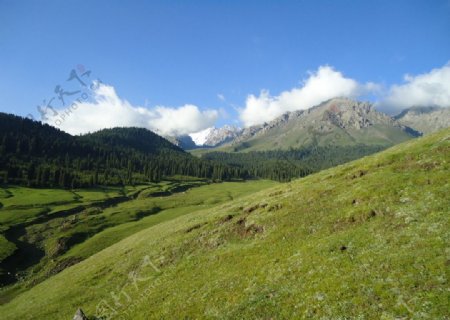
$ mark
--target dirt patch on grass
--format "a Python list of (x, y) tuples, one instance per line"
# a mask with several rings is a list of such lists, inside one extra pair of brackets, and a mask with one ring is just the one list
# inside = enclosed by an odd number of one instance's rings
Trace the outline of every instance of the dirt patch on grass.
[(385, 216), (387, 214), (381, 210), (377, 209), (370, 209), (369, 211), (363, 212), (356, 214), (337, 220), (333, 226), (333, 231), (340, 231), (350, 227), (355, 224), (361, 224), (369, 221), (377, 217)]
[(234, 216), (230, 214), (227, 215), (219, 219), (219, 224), (222, 224), (232, 220)]
[(79, 257), (72, 257), (70, 258), (69, 258), (62, 260), (56, 264), (56, 266), (51, 269), (48, 274), (48, 276), (51, 276), (56, 274), (71, 266), (76, 264), (82, 261), (83, 259)]
[(284, 192), (282, 191), (276, 191), (271, 193), (270, 192), (269, 197), (278, 196), (276, 195), (280, 195)]
[(236, 222), (235, 227), (236, 234), (243, 238), (248, 238), (264, 232), (264, 227), (256, 224), (251, 224), (247, 225), (247, 223), (246, 218), (241, 218)]
[(351, 175), (350, 179), (354, 179), (359, 178), (364, 176), (369, 172), (366, 170), (358, 170), (357, 172), (352, 175)]
[(248, 213), (247, 214), (252, 212), (260, 208), (265, 208), (269, 205), (266, 203), (261, 203), (263, 204), (258, 204), (247, 207), (243, 209), (244, 213)]
[(269, 213), (271, 211), (275, 211), (279, 210), (284, 206), (280, 203), (272, 205), (268, 208)]
[(197, 224), (192, 226), (187, 229), (186, 229), (185, 233), (189, 233), (197, 229), (198, 229), (207, 224), (208, 223), (200, 223), (202, 224)]

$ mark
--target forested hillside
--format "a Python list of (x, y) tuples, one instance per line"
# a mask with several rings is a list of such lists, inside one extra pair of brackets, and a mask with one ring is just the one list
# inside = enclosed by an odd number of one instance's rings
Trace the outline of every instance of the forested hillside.
[(366, 145), (348, 146), (325, 146), (321, 147), (312, 145), (297, 149), (266, 151), (242, 153), (216, 152), (205, 153), (201, 158), (220, 162), (247, 171), (251, 175), (279, 181), (289, 181), (295, 177), (302, 177), (308, 174), (338, 165), (382, 150), (385, 148), (379, 145), (371, 146)]
[(134, 128), (122, 128), (106, 129), (95, 133), (82, 136), (72, 136), (48, 125), (12, 115), (0, 113), (0, 183), (9, 183), (21, 185), (45, 187), (61, 187), (65, 188), (82, 187), (97, 185), (121, 185), (152, 181), (159, 181), (163, 176), (182, 175), (199, 177), (217, 180), (225, 180), (243, 178), (247, 177), (247, 173), (242, 171), (238, 168), (233, 168), (217, 163), (196, 158), (186, 153), (163, 138), (146, 129)]

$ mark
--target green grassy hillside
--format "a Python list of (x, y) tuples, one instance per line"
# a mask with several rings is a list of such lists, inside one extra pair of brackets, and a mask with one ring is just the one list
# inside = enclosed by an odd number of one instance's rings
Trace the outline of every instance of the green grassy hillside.
[(123, 188), (81, 189), (71, 191), (54, 189), (38, 189), (18, 187), (12, 187), (0, 189), (6, 197), (0, 198), (4, 206), (0, 210), (0, 285), (9, 285), (0, 290), (0, 304), (4, 303), (20, 292), (28, 289), (68, 267), (81, 261), (101, 250), (141, 230), (199, 209), (203, 209), (276, 185), (273, 181), (228, 182), (217, 184), (210, 184), (200, 180), (183, 181), (166, 181), (133, 187), (129, 186)]
[(302, 318), (337, 319), (448, 319), (450, 315), (449, 269), (450, 265), (450, 129), (439, 133), (407, 142), (377, 154), (205, 210), (196, 211), (143, 230), (99, 252), (43, 282), (0, 307), (0, 319), (70, 319), (79, 306), (91, 317), (125, 319), (293, 319)]

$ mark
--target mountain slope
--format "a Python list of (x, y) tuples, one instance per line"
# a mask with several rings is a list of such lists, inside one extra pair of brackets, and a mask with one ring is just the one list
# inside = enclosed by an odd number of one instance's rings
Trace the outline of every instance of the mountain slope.
[(394, 118), (401, 124), (412, 128), (425, 134), (436, 132), (444, 128), (450, 127), (450, 108), (430, 107), (413, 107), (404, 110), (398, 115)]
[(197, 148), (197, 146), (195, 143), (189, 135), (185, 135), (181, 136), (170, 136), (165, 138), (170, 141), (173, 144), (183, 149), (184, 150), (191, 150)]
[(401, 144), (378, 154), (368, 157), (204, 211), (199, 211), (142, 231), (104, 250), (42, 283), (0, 308), (0, 319), (68, 319), (81, 307), (89, 315), (121, 317), (125, 319), (236, 318), (332, 318), (391, 319), (398, 318), (443, 319), (450, 317), (449, 273), (450, 217), (448, 204), (450, 164), (450, 128), (441, 132)]
[(355, 145), (359, 144), (370, 145), (390, 146), (418, 136), (418, 133), (402, 125), (387, 115), (376, 111), (370, 103), (360, 102), (345, 98), (334, 98), (307, 110), (289, 112), (268, 123), (244, 129), (241, 135), (233, 141), (227, 151), (255, 151), (279, 149), (299, 148), (310, 145), (324, 146), (329, 145)]

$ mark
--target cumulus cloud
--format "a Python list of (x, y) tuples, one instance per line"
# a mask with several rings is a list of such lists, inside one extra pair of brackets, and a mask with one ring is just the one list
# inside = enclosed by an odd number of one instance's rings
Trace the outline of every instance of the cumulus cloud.
[(82, 134), (99, 130), (105, 128), (134, 126), (147, 128), (162, 135), (182, 135), (196, 132), (209, 127), (215, 123), (220, 113), (215, 110), (207, 110), (201, 111), (197, 106), (188, 104), (176, 108), (161, 106), (150, 108), (131, 105), (128, 101), (120, 98), (113, 87), (108, 85), (100, 84), (93, 92), (92, 101), (85, 100), (71, 105), (71, 107), (47, 113), (47, 118), (46, 122), (72, 134)]
[[(362, 84), (353, 79), (346, 77), (340, 72), (329, 66), (321, 66), (315, 71), (309, 72), (307, 77), (302, 81), (300, 86), (283, 92), (278, 95), (271, 95), (268, 90), (262, 90), (259, 95), (248, 94), (243, 108), (236, 108), (241, 122), (245, 127), (270, 121), (288, 111), (307, 109), (324, 101), (336, 97), (359, 98), (368, 94), (374, 94), (379, 97), (378, 108), (388, 111), (397, 111), (402, 108), (414, 106), (435, 106), (450, 107), (450, 62), (441, 68), (434, 69), (427, 73), (413, 76), (409, 75), (405, 76), (404, 83), (391, 86), (382, 92), (380, 85), (371, 82)], [(157, 106), (151, 107), (133, 106), (127, 101), (119, 97), (114, 88), (109, 85), (100, 84), (92, 93), (90, 97), (65, 108), (47, 112), (45, 122), (72, 134), (82, 134), (99, 130), (105, 128), (134, 126), (147, 128), (162, 135), (184, 135), (194, 133), (213, 126), (219, 117), (228, 118), (227, 110), (201, 110), (197, 106), (189, 104), (178, 107)], [(217, 99), (226, 101), (224, 94), (218, 94)]]
[(350, 78), (346, 78), (341, 72), (335, 70), (330, 66), (320, 66), (317, 71), (309, 73), (308, 78), (302, 82), (302, 86), (283, 92), (277, 96), (271, 96), (268, 90), (262, 90), (259, 96), (249, 95), (247, 98), (245, 107), (239, 110), (241, 120), (245, 126), (249, 126), (259, 124), (273, 119), (288, 111), (307, 109), (324, 101), (336, 97), (355, 97), (379, 90), (379, 86), (373, 83), (368, 83), (363, 85)]
[(414, 76), (409, 75), (405, 75), (403, 84), (391, 86), (387, 95), (379, 104), (381, 108), (392, 109), (396, 109), (396, 110), (413, 106), (431, 106), (450, 107), (450, 63), (448, 63), (441, 68), (434, 69), (427, 73)]

